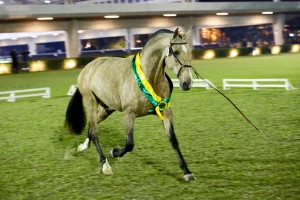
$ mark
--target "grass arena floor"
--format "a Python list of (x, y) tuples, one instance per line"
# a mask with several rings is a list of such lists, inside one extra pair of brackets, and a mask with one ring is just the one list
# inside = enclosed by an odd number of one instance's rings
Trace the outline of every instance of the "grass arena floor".
[[(244, 199), (257, 200), (282, 200), (299, 199), (300, 195), (300, 89), (288, 91), (281, 88), (256, 90), (236, 88), (223, 91), (266, 135), (261, 134), (248, 124), (229, 102), (216, 92), (202, 88), (195, 88), (186, 92), (175, 89), (171, 102), (174, 114), (175, 129), (181, 149), (190, 169), (198, 179), (192, 182), (185, 182), (174, 151), (169, 143), (159, 119), (155, 115), (137, 119), (135, 125), (135, 149), (122, 158), (113, 159), (108, 158), (114, 173), (113, 177), (102, 175), (97, 153), (94, 145), (88, 150), (82, 153), (75, 153), (73, 149), (86, 138), (86, 132), (80, 136), (69, 135), (63, 128), (66, 107), (70, 98), (66, 94), (71, 84), (75, 85), (80, 69), (65, 71), (52, 71), (0, 76), (0, 91), (45, 87), (51, 87), (52, 98), (44, 99), (39, 97), (19, 99), (14, 103), (0, 100), (0, 199), (10, 200), (21, 199), (100, 199), (127, 199), (131, 200), (162, 199), (240, 200)], [(220, 59), (193, 61), (192, 64), (202, 76), (210, 80), (221, 90), (222, 78), (288, 78), (294, 87), (300, 88), (300, 53), (296, 54), (282, 54), (274, 56), (242, 57), (231, 59)], [(99, 126), (101, 143), (106, 156), (113, 147), (123, 147), (125, 140), (122, 113), (115, 113)]]

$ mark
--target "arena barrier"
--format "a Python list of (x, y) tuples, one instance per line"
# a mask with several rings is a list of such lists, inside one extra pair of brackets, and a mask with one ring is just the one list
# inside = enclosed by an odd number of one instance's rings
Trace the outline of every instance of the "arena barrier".
[[(217, 88), (212, 82), (207, 79), (205, 79), (205, 81), (201, 79), (193, 79), (193, 87), (205, 87), (207, 89), (214, 89), (209, 85), (211, 85), (216, 88)], [(68, 96), (72, 96), (75, 92), (77, 88), (77, 85), (71, 85), (67, 93)], [(179, 87), (179, 80), (177, 79), (171, 79), (173, 83), (174, 88), (175, 87)], [(209, 84), (205, 83), (208, 82)]]
[[(217, 88), (212, 82), (207, 79), (201, 80), (203, 79), (193, 79), (193, 83), (192, 87), (205, 87), (207, 89), (214, 89), (210, 86), (216, 87), (214, 88)], [(177, 79), (171, 79), (173, 83), (174, 88), (175, 87), (179, 87), (179, 80)]]
[[(32, 89), (20, 90), (8, 91), (0, 92), (0, 100), (7, 100), (9, 102), (15, 102), (17, 98), (22, 98), (31, 97), (42, 96), (42, 98), (50, 98), (51, 94), (50, 89), (49, 87), (45, 88), (38, 88)], [(32, 93), (37, 91), (45, 91), (41, 93)], [(18, 95), (18, 93), (31, 93), (29, 94), (24, 94)], [(7, 95), (5, 94), (9, 94), (9, 96), (4, 96), (4, 97), (1, 95)]]
[[(223, 90), (227, 90), (232, 88), (233, 87), (250, 87), (254, 89), (252, 90), (257, 90), (261, 88), (284, 88), (287, 90), (293, 90), (298, 88), (293, 87), (289, 81), (287, 80), (289, 79), (223, 79)], [(283, 84), (274, 84), (274, 81), (275, 82), (283, 82)], [(227, 82), (238, 82), (240, 83), (232, 84)], [(265, 82), (263, 83), (257, 83), (259, 82)], [(268, 82), (273, 82), (273, 83), (266, 83)]]
[(75, 92), (77, 88), (77, 85), (71, 85), (71, 86), (68, 91), (67, 94), (68, 96), (72, 96)]

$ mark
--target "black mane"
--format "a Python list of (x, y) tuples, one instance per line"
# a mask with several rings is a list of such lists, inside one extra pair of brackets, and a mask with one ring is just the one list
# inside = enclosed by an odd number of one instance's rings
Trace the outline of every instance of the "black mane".
[(146, 46), (151, 39), (160, 34), (165, 33), (175, 33), (173, 31), (166, 29), (161, 29), (159, 30), (154, 33), (150, 35), (147, 41), (144, 46)]
[(149, 43), (147, 42), (156, 36), (163, 33), (175, 33), (173, 31), (166, 29), (161, 29), (159, 30), (154, 33), (150, 35), (146, 43)]

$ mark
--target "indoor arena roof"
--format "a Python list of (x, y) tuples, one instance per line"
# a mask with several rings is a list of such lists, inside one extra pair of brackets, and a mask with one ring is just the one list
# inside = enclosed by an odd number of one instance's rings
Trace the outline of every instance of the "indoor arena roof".
[[(251, 2), (249, 1), (256, 2), (271, 2), (274, 0), (0, 0), (0, 4), (7, 5), (31, 5), (52, 4), (65, 4), (65, 2), (72, 1), (75, 3), (91, 3), (95, 4), (104, 3), (143, 3), (147, 3), (156, 2), (154, 3), (163, 2), (170, 2), (168, 3), (176, 2), (174, 3), (183, 2)], [(300, 0), (280, 0), (283, 1), (292, 1), (296, 2)]]

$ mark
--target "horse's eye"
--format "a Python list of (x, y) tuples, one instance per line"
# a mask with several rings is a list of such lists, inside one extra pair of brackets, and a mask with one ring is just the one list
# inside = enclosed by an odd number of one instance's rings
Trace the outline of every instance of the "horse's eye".
[(179, 51), (174, 51), (175, 56), (176, 55), (179, 55)]

